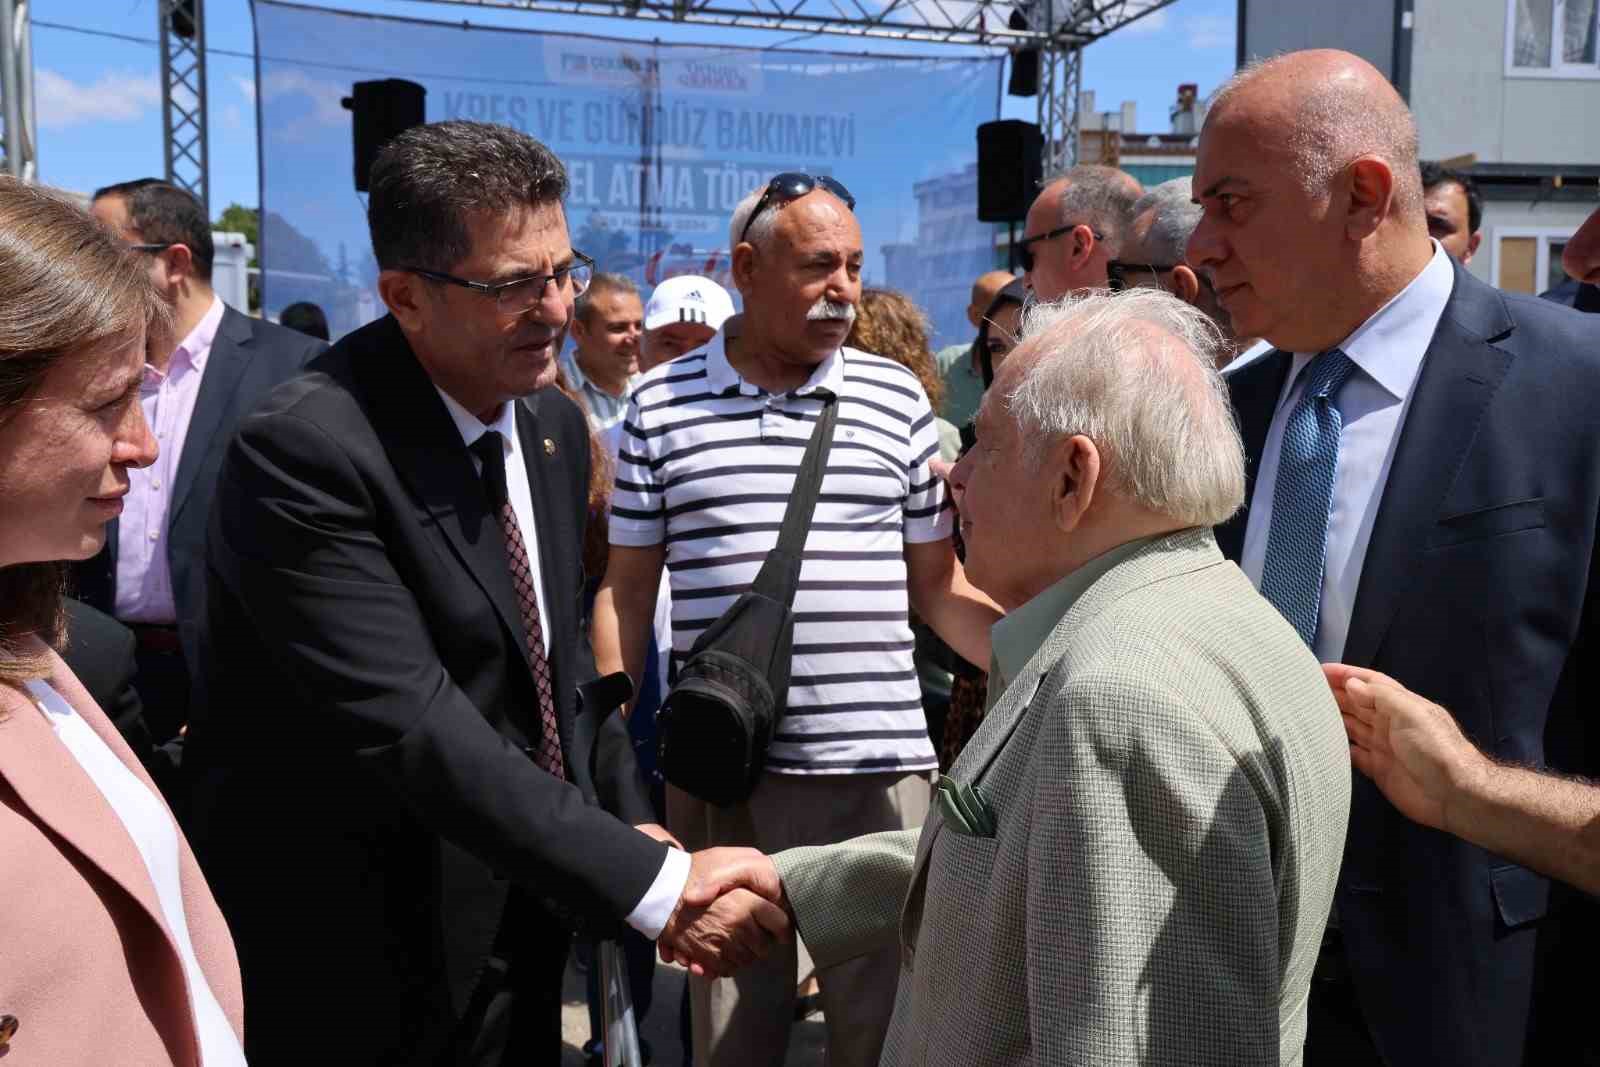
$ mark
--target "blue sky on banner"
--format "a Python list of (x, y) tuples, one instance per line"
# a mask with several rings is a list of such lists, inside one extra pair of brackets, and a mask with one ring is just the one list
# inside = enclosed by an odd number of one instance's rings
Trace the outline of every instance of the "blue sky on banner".
[[(160, 173), (162, 162), (155, 0), (33, 0), (32, 19), (42, 178), (50, 183), (81, 191), (130, 176)], [(1233, 70), (1236, 0), (1180, 0), (1086, 50), (1083, 87), (1097, 92), (1099, 107), (1116, 107), (1126, 98), (1137, 101), (1142, 128), (1160, 131), (1179, 82), (1193, 81), (1207, 93)], [(257, 169), (253, 30), (248, 0), (206, 0), (209, 50), (212, 198), (216, 211), (231, 202), (255, 205)], [(335, 0), (344, 9), (454, 22), (469, 16), (473, 24), (693, 43), (820, 48), (857, 47), (855, 40), (678, 26), (664, 23), (476, 9), (407, 0)], [(1006, 117), (1034, 118), (1034, 100), (1005, 98)], [(952, 50), (930, 46), (907, 47), (913, 51), (948, 55)]]

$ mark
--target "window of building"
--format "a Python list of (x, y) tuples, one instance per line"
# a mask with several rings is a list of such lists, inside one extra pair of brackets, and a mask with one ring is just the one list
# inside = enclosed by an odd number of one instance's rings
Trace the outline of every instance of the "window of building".
[(1600, 0), (1508, 0), (1508, 21), (1506, 71), (1508, 75), (1521, 77), (1600, 78)]
[(1493, 234), (1492, 282), (1504, 291), (1531, 294), (1542, 293), (1560, 284), (1566, 277), (1560, 258), (1571, 235), (1570, 229), (1507, 227), (1497, 227)]

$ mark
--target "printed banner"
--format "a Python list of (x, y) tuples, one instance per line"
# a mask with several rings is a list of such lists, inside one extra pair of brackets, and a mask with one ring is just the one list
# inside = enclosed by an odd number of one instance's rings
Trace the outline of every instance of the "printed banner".
[(291, 302), (308, 299), (324, 307), (336, 336), (382, 313), (361, 195), (354, 192), (350, 114), (341, 104), (354, 82), (396, 77), (425, 86), (427, 120), (464, 119), (505, 124), (543, 141), (567, 163), (571, 186), (565, 206), (574, 247), (639, 283), (645, 294), (664, 278), (686, 273), (710, 275), (727, 285), (728, 218), (741, 197), (776, 173), (791, 170), (835, 177), (853, 193), (865, 243), (867, 283), (904, 290), (930, 314), (939, 345), (964, 340), (972, 333), (964, 315), (972, 279), (996, 265), (995, 227), (977, 222), (975, 126), (996, 116), (1002, 62), (999, 58), (889, 57), (648, 43), (387, 18), (257, 0), (258, 96), (263, 209), (260, 259), (264, 307), (273, 316)]

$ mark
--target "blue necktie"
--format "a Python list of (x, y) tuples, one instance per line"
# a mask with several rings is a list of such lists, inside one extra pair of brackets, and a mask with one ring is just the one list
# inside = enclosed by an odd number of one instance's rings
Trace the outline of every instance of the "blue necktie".
[(1325, 563), (1328, 520), (1338, 462), (1342, 419), (1336, 400), (1337, 393), (1356, 367), (1341, 350), (1331, 349), (1316, 356), (1304, 371), (1304, 388), (1284, 427), (1267, 543), (1259, 592), (1285, 616), (1309, 647), (1313, 644), (1317, 630)]

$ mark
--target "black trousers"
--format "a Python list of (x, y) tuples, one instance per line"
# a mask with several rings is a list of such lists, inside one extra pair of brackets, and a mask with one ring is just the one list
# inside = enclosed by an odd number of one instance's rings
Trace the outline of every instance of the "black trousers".
[(554, 1064), (560, 1061), (562, 1042), (561, 1018), (562, 985), (571, 936), (537, 901), (517, 890), (512, 890), (493, 956), (457, 1029), (457, 1039), (446, 1062), (453, 1067), (525, 1067), (532, 1064)]
[(1308, 1026), (1303, 1067), (1383, 1067), (1384, 1062), (1375, 1045), (1361, 1009), (1345, 956), (1342, 938), (1338, 930), (1330, 928), (1325, 934), (1311, 984), (1308, 1012)]

